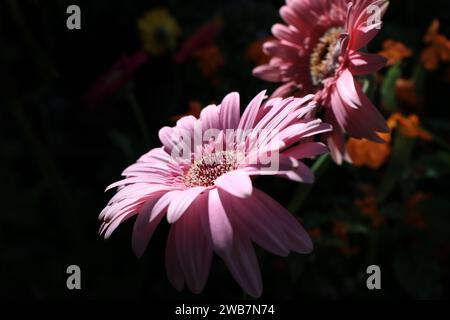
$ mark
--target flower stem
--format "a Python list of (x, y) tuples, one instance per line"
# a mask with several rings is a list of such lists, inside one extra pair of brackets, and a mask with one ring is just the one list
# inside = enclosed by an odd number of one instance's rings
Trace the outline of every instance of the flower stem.
[[(308, 185), (300, 185), (295, 193), (297, 195), (293, 198), (288, 206), (288, 210), (293, 213), (296, 213), (302, 206), (307, 197), (311, 191), (313, 185), (312, 184)], [(330, 165), (332, 161), (329, 154), (325, 154), (318, 158), (313, 165), (311, 169), (314, 174), (316, 181), (320, 178)]]
[(421, 129), (423, 130), (427, 133), (432, 137), (432, 141), (433, 141), (437, 144), (445, 149), (447, 149), (447, 151), (450, 151), (450, 145), (446, 140), (439, 136), (438, 136), (432, 132), (424, 128)]

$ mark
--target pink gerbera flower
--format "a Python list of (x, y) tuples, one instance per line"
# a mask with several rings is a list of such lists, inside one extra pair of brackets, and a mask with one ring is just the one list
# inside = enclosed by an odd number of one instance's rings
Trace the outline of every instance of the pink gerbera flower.
[(375, 37), (382, 25), (381, 19), (387, 9), (388, 0), (286, 0), (286, 5), (280, 9), (280, 15), (288, 25), (275, 24), (271, 30), (277, 40), (265, 42), (264, 51), (273, 58), (268, 64), (259, 66), (254, 69), (253, 74), (264, 80), (283, 83), (272, 96), (301, 96), (305, 93), (314, 93), (324, 115), (324, 120), (334, 126), (333, 133), (327, 135), (327, 142), (335, 161), (340, 164), (346, 156), (344, 133), (359, 139), (363, 138), (382, 143), (381, 139), (376, 132), (388, 132), (389, 130), (383, 117), (364, 94), (359, 83), (353, 77), (374, 72), (384, 66), (386, 59), (380, 56), (360, 51), (364, 47)]
[(258, 175), (277, 175), (300, 182), (312, 183), (314, 178), (312, 173), (300, 159), (312, 157), (328, 152), (325, 145), (311, 140), (314, 135), (330, 131), (332, 126), (319, 120), (305, 120), (304, 116), (316, 107), (312, 95), (302, 98), (273, 99), (263, 103), (265, 92), (261, 92), (250, 103), (241, 117), (238, 93), (228, 94), (219, 106), (211, 105), (202, 110), (200, 119), (189, 116), (181, 118), (174, 127), (163, 127), (159, 134), (163, 146), (150, 151), (123, 172), (124, 179), (109, 186), (107, 190), (118, 186), (117, 192), (99, 217), (103, 221), (100, 231), (107, 239), (123, 220), (136, 216), (132, 238), (132, 247), (137, 256), (142, 255), (156, 227), (165, 216), (171, 225), (166, 248), (166, 268), (169, 280), (180, 291), (185, 285), (196, 294), (202, 291), (208, 276), (213, 252), (217, 253), (225, 262), (234, 278), (248, 294), (257, 298), (262, 292), (262, 280), (251, 240), (274, 254), (285, 256), (291, 251), (308, 254), (313, 248), (310, 238), (298, 221), (283, 207), (263, 192), (253, 187), (251, 177)]

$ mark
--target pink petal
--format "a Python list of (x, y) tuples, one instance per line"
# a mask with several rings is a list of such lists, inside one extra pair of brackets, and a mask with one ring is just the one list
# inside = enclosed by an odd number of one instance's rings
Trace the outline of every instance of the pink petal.
[(195, 124), (197, 120), (194, 116), (190, 115), (189, 116), (185, 116), (179, 119), (176, 123), (176, 127), (182, 128), (183, 129), (189, 132), (193, 132)]
[(201, 219), (206, 208), (198, 208), (194, 206), (188, 209), (188, 212), (177, 222), (176, 233), (176, 244), (179, 262), (184, 273), (187, 285), (192, 292), (196, 293), (200, 293), (203, 289), (207, 280), (212, 258), (212, 249), (208, 241), (203, 233)]
[[(130, 197), (133, 198), (137, 198), (144, 197), (152, 193), (152, 189), (149, 193), (149, 188), (151, 187), (155, 187), (155, 189), (159, 187), (158, 185), (150, 185), (146, 183), (135, 183), (137, 184), (133, 184), (122, 187), (111, 199), (108, 203), (108, 205), (124, 200)], [(104, 214), (100, 214), (98, 219), (102, 219), (104, 216)]]
[[(132, 177), (120, 180), (108, 186), (105, 191), (107, 191), (117, 187), (126, 186), (124, 187), (130, 186), (134, 184), (147, 184), (149, 189), (148, 188), (148, 193), (150, 193), (154, 191), (162, 190), (171, 188), (170, 186), (162, 185), (152, 185), (152, 177), (157, 179), (157, 176), (152, 176), (151, 174), (147, 176), (142, 175), (137, 177)], [(167, 167), (163, 169), (167, 170)]]
[(346, 151), (346, 143), (344, 139), (344, 135), (341, 128), (339, 126), (333, 112), (325, 112), (325, 121), (333, 125), (334, 130), (326, 135), (326, 139), (328, 147), (329, 147), (331, 156), (333, 160), (336, 164), (341, 165), (345, 157)]
[(308, 30), (307, 26), (305, 26), (305, 23), (300, 19), (299, 18), (296, 12), (291, 8), (287, 6), (282, 6), (279, 12), (282, 18), (287, 24), (292, 25), (299, 30)]
[(299, 141), (299, 139), (309, 137), (323, 133), (331, 131), (333, 129), (331, 125), (323, 122), (319, 119), (315, 119), (306, 123), (301, 123), (295, 124), (289, 127), (281, 132), (278, 138), (284, 142), (287, 147)]
[(357, 3), (353, 10), (352, 15), (358, 17), (350, 25), (351, 30), (348, 30), (351, 35), (350, 45), (350, 49), (357, 51), (364, 47), (377, 35), (381, 28), (382, 22), (380, 21), (374, 24), (368, 25), (371, 20), (371, 16), (375, 13), (368, 10), (370, 4), (380, 9), (380, 20), (386, 11), (390, 1), (382, 0), (377, 1), (368, 1)]
[(314, 175), (310, 169), (303, 163), (299, 161), (297, 165), (297, 167), (292, 170), (284, 172), (280, 174), (293, 181), (310, 184), (314, 183), (315, 178)]
[(241, 198), (245, 198), (249, 197), (252, 193), (252, 189), (253, 189), (251, 180), (245, 172), (241, 170), (235, 170), (227, 173), (223, 175), (216, 179), (215, 185), (221, 189), (237, 197)]
[(271, 30), (273, 35), (280, 40), (283, 40), (294, 43), (301, 43), (302, 40), (300, 35), (297, 30), (294, 31), (293, 29), (288, 26), (278, 23), (274, 25), (273, 26)]
[(361, 52), (352, 52), (349, 57), (350, 61), (349, 68), (350, 72), (354, 75), (364, 75), (372, 73), (377, 71), (385, 66), (387, 59), (379, 55)]
[(249, 239), (244, 237), (242, 234), (236, 234), (235, 240), (232, 247), (226, 252), (222, 256), (230, 272), (243, 289), (245, 291), (251, 296), (257, 298), (262, 294), (262, 281), (258, 262), (253, 248)]
[(176, 245), (176, 229), (177, 225), (172, 223), (169, 233), (166, 245), (165, 260), (166, 270), (169, 281), (178, 291), (182, 290), (184, 286), (185, 279), (178, 257)]
[(205, 190), (205, 187), (193, 187), (195, 188), (190, 188), (186, 190), (179, 192), (176, 197), (172, 198), (172, 199), (168, 207), (167, 214), (167, 219), (170, 224), (175, 223), (186, 211), (189, 207), (195, 200), (197, 196)]
[(156, 160), (159, 162), (166, 163), (170, 162), (171, 158), (169, 154), (165, 151), (163, 147), (159, 147), (161, 148), (155, 148), (151, 150), (142, 156), (138, 159), (137, 163), (148, 162)]
[[(337, 90), (331, 93), (331, 109), (333, 113), (335, 119), (341, 129), (344, 130), (348, 127), (347, 126), (349, 116), (347, 112), (347, 109), (344, 104)], [(335, 125), (334, 129), (336, 130), (338, 129)]]
[(329, 151), (327, 147), (322, 143), (311, 142), (307, 142), (293, 147), (284, 152), (283, 153), (284, 156), (288, 156), (292, 157), (296, 159), (311, 158), (327, 153)]
[(353, 31), (354, 39), (355, 39), (351, 44), (350, 48), (355, 51), (360, 50), (364, 47), (371, 41), (372, 41), (379, 32), (381, 28), (383, 23), (379, 22), (374, 25), (362, 27), (357, 29)]
[(346, 147), (345, 142), (343, 138), (343, 134), (341, 132), (337, 131), (336, 131), (327, 138), (327, 144), (330, 150), (330, 153), (333, 160), (337, 165), (341, 165), (343, 162), (345, 156), (344, 155), (346, 151)]
[[(358, 139), (365, 138), (377, 142), (383, 143), (384, 141), (378, 136), (377, 132), (390, 132), (385, 120), (383, 117), (363, 92), (360, 85), (356, 82), (355, 83), (352, 76), (348, 77), (349, 71), (346, 75), (346, 79), (341, 82), (341, 86), (337, 86), (338, 91), (333, 91), (331, 97), (332, 105), (332, 109), (337, 120), (341, 127), (351, 136)], [(349, 94), (353, 95), (351, 103), (349, 100)], [(345, 80), (347, 87), (345, 88), (342, 87)]]
[(287, 245), (287, 238), (285, 237), (284, 230), (275, 217), (264, 205), (258, 198), (253, 196), (252, 198), (244, 201), (234, 198), (233, 203), (234, 211), (246, 234), (254, 241), (263, 248), (275, 254), (286, 257), (289, 252)]
[[(365, 136), (372, 141), (384, 143), (384, 141), (378, 136), (377, 132), (384, 133), (391, 132), (384, 118), (378, 110), (372, 103), (368, 97), (364, 93), (360, 85), (356, 83), (356, 88), (362, 102), (361, 112), (359, 121), (365, 125), (365, 129), (369, 132)], [(356, 117), (352, 115), (352, 117), (356, 122)], [(357, 111), (352, 111), (352, 113), (360, 113)]]
[(351, 107), (346, 105), (344, 101), (341, 98), (338, 93), (334, 94), (333, 92), (332, 96), (333, 106), (333, 110), (335, 113), (336, 118), (343, 130), (347, 133), (352, 137), (360, 139), (364, 137), (368, 138), (375, 133), (371, 130), (369, 124), (362, 121), (362, 117), (365, 115), (362, 109), (355, 109)]
[(345, 69), (340, 76), (337, 81), (337, 88), (340, 96), (345, 103), (352, 108), (357, 109), (362, 105), (360, 98), (356, 91), (353, 76), (348, 69)]
[(170, 154), (171, 151), (175, 144), (172, 139), (173, 137), (173, 128), (168, 127), (164, 127), (159, 130), (159, 138), (162, 143), (166, 149), (166, 151)]
[(375, 14), (374, 10), (370, 10), (370, 6), (379, 8), (380, 20), (384, 16), (389, 4), (389, 0), (364, 0), (360, 1), (354, 3), (351, 14), (351, 18), (350, 20), (351, 24), (355, 28), (359, 28), (364, 26), (368, 26), (370, 22), (376, 22), (371, 19)]
[(292, 44), (282, 42), (276, 41), (269, 41), (264, 43), (263, 48), (264, 52), (268, 55), (278, 57), (286, 61), (293, 62), (297, 62), (300, 58), (301, 48)]
[(228, 129), (233, 129), (237, 128), (239, 123), (240, 117), (240, 106), (239, 95), (236, 91), (227, 95), (222, 101), (219, 114), (221, 122), (221, 127), (223, 130)]
[(150, 221), (161, 212), (166, 210), (170, 203), (178, 197), (181, 192), (180, 190), (175, 190), (167, 193), (162, 196), (156, 203), (153, 207), (149, 216), (149, 221)]
[[(318, 17), (316, 13), (315, 13), (313, 9), (314, 7), (311, 2), (306, 1), (302, 0), (304, 1), (292, 1), (288, 3), (289, 7), (293, 9), (299, 20), (301, 20), (303, 24), (311, 27), (315, 25), (317, 22)], [(318, 2), (318, 0), (313, 0), (313, 2)]]
[(160, 222), (164, 216), (163, 211), (154, 216), (150, 219), (151, 212), (153, 207), (160, 198), (160, 194), (154, 197), (146, 203), (140, 211), (134, 224), (132, 236), (132, 247), (134, 252), (137, 257), (141, 257), (143, 254), (153, 234)]
[(351, 35), (349, 47), (351, 50), (358, 51), (364, 47), (378, 34), (381, 29), (383, 23), (381, 21), (369, 26), (362, 26), (355, 28), (351, 31)]
[[(302, 103), (291, 98), (287, 98), (278, 102), (277, 104), (273, 105), (270, 111), (265, 114), (265, 116), (260, 119), (254, 128), (257, 132), (263, 129), (269, 134), (264, 139), (260, 139), (261, 141), (260, 145), (269, 141), (279, 133), (280, 129), (285, 127), (291, 124), (292, 120), (292, 115), (294, 118), (298, 115), (294, 112)], [(284, 121), (287, 117), (291, 117), (289, 121)]]
[[(167, 168), (168, 168), (167, 164), (159, 163), (153, 160), (149, 162), (138, 162), (132, 165), (127, 168), (122, 172), (122, 176), (126, 176), (128, 180), (129, 179), (136, 179), (136, 182), (132, 182), (133, 184), (142, 182), (164, 184), (165, 176), (164, 178), (164, 173), (167, 172)], [(112, 189), (110, 185), (107, 190)], [(143, 178), (147, 179), (147, 181), (144, 181)], [(137, 179), (143, 179), (140, 181)]]
[(104, 222), (102, 225), (99, 233), (104, 235), (104, 239), (108, 239), (116, 228), (123, 222), (135, 215), (136, 215), (136, 208), (132, 208), (125, 211), (121, 214), (115, 217), (109, 222), (108, 223)]
[(213, 189), (209, 191), (208, 206), (208, 221), (212, 244), (215, 251), (220, 252), (227, 250), (232, 246), (234, 233), (233, 228), (227, 214), (225, 207), (226, 200), (229, 196), (223, 193), (219, 193), (218, 189)]
[(279, 222), (282, 226), (285, 232), (286, 236), (288, 240), (289, 249), (301, 253), (309, 253), (313, 250), (313, 245), (311, 240), (308, 234), (296, 219), (283, 207), (277, 202), (263, 192), (257, 189), (254, 190), (255, 195), (260, 201), (264, 203), (268, 210), (274, 214)]
[(240, 120), (238, 128), (240, 129), (247, 130), (253, 128), (256, 117), (257, 119), (258, 112), (264, 99), (266, 94), (266, 90), (264, 90), (257, 95), (248, 105), (242, 116), (241, 120)]
[(105, 223), (109, 223), (131, 212), (137, 212), (143, 206), (145, 202), (154, 197), (156, 193), (161, 193), (161, 190), (159, 190), (143, 196), (133, 197), (126, 197), (119, 201), (108, 204), (102, 211), (99, 217), (102, 221), (103, 219)]
[(290, 95), (291, 95), (299, 91), (300, 89), (298, 85), (294, 81), (290, 81), (280, 86), (272, 93), (271, 98), (279, 97), (286, 98)]
[(299, 161), (291, 157), (287, 157), (281, 154), (278, 159), (273, 159), (278, 163), (271, 163), (266, 165), (256, 163), (252, 164), (248, 164), (243, 170), (249, 175), (272, 175), (283, 174), (288, 171), (295, 170), (298, 166)]
[(202, 130), (204, 131), (208, 129), (220, 129), (220, 127), (219, 108), (215, 105), (210, 105), (206, 107), (201, 111), (200, 118), (202, 126)]
[(253, 69), (252, 74), (256, 77), (266, 81), (273, 82), (280, 82), (281, 80), (279, 66), (275, 65), (267, 64), (259, 66), (258, 66)]
[[(301, 96), (307, 93), (306, 89), (311, 80), (309, 74), (304, 72), (305, 68), (307, 71), (309, 68), (309, 60), (306, 55), (302, 55), (304, 56), (299, 56), (298, 60), (294, 62), (284, 61), (280, 66), (281, 81), (285, 82), (294, 81), (296, 85), (291, 88), (292, 95), (295, 93), (295, 96)], [(301, 89), (305, 89), (303, 94), (299, 93)], [(312, 92), (313, 90), (309, 91)]]

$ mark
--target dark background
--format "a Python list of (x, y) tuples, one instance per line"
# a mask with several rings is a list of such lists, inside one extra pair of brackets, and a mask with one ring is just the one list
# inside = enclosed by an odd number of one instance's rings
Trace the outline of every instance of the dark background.
[[(99, 222), (97, 217), (113, 193), (103, 193), (106, 186), (120, 178), (120, 173), (140, 155), (159, 144), (157, 133), (162, 126), (175, 124), (170, 117), (186, 111), (189, 101), (198, 100), (204, 105), (221, 99), (227, 92), (238, 90), (243, 106), (262, 89), (275, 87), (252, 77), (251, 71), (255, 64), (245, 58), (245, 51), (250, 43), (269, 35), (271, 24), (280, 21), (278, 10), (283, 1), (242, 0), (218, 1), (55, 1), (7, 1), (0, 2), (0, 145), (0, 298), (129, 298), (148, 297), (165, 299), (240, 298), (245, 297), (219, 259), (215, 257), (205, 291), (197, 296), (185, 291), (179, 293), (171, 287), (165, 275), (164, 254), (167, 224), (162, 222), (142, 259), (137, 259), (130, 248), (132, 220), (121, 225), (107, 242), (98, 235)], [(407, 171), (380, 210), (388, 222), (376, 229), (354, 204), (368, 185), (375, 190), (382, 187), (379, 174), (370, 169), (332, 166), (315, 185), (302, 210), (297, 212), (307, 229), (321, 228), (320, 236), (314, 238), (316, 249), (311, 255), (290, 254), (289, 258), (280, 258), (257, 249), (264, 282), (264, 298), (296, 299), (301, 298), (449, 298), (449, 166), (448, 153), (436, 160), (433, 156), (440, 152), (439, 147), (418, 142), (408, 165)], [(124, 54), (132, 54), (142, 49), (135, 23), (146, 11), (159, 6), (167, 7), (182, 29), (180, 42), (217, 15), (223, 19), (223, 28), (215, 41), (226, 61), (218, 70), (219, 84), (203, 77), (195, 61), (191, 59), (179, 65), (173, 63), (173, 52), (151, 57), (133, 76), (133, 89), (143, 112), (149, 131), (150, 143), (143, 139), (123, 88), (95, 107), (87, 107), (82, 98), (100, 75), (106, 71)], [(441, 33), (450, 36), (450, 1), (410, 1), (392, 0), (385, 19), (385, 27), (369, 49), (374, 52), (380, 50), (383, 39), (391, 38), (401, 41), (414, 51), (414, 56), (404, 62), (404, 76), (409, 77), (424, 45), (422, 38), (434, 18), (441, 20)], [(445, 64), (426, 78), (423, 105), (415, 111), (429, 128), (449, 138), (450, 83), (444, 80), (450, 69)], [(408, 196), (421, 191), (431, 196), (421, 207), (428, 227), (419, 231), (403, 222), (404, 205)], [(258, 181), (259, 186), (285, 206), (295, 197), (296, 184), (274, 178)], [(366, 269), (369, 264), (378, 264), (382, 271), (382, 290), (370, 291), (365, 287)], [(69, 291), (66, 287), (66, 267), (72, 264), (80, 265), (82, 272), (82, 291)], [(82, 30), (68, 30), (66, 9), (71, 3), (81, 6)], [(333, 226), (334, 221), (344, 221), (351, 226), (345, 245)], [(416, 175), (414, 170), (425, 167), (438, 173), (432, 177)], [(354, 254), (346, 254), (342, 248), (358, 248)]]

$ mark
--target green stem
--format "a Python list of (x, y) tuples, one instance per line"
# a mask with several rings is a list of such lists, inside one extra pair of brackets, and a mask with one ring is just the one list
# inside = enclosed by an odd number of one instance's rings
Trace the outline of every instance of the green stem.
[(150, 145), (150, 139), (148, 127), (147, 127), (144, 115), (135, 95), (131, 85), (129, 85), (127, 91), (126, 95), (131, 107), (137, 122), (142, 135), (146, 146)]
[[(293, 213), (296, 213), (301, 207), (311, 191), (313, 186), (312, 184), (307, 185), (300, 185), (295, 193), (293, 193), (297, 195), (293, 198), (288, 206), (288, 210)], [(329, 154), (325, 154), (327, 155), (323, 155), (316, 160), (311, 169), (315, 176), (316, 182), (328, 168), (332, 162)]]
[(412, 155), (416, 140), (405, 136), (398, 132), (396, 132), (393, 139), (392, 148), (392, 152), (386, 170), (378, 188), (378, 200), (380, 204), (385, 202), (401, 180), (406, 168), (408, 168)]
[(422, 85), (424, 80), (425, 72), (425, 70), (421, 62), (419, 62), (415, 67), (413, 71), (412, 81), (417, 85)]
[(432, 136), (433, 141), (440, 146), (450, 151), (450, 145), (446, 140), (435, 134), (426, 129), (422, 128), (425, 132)]

